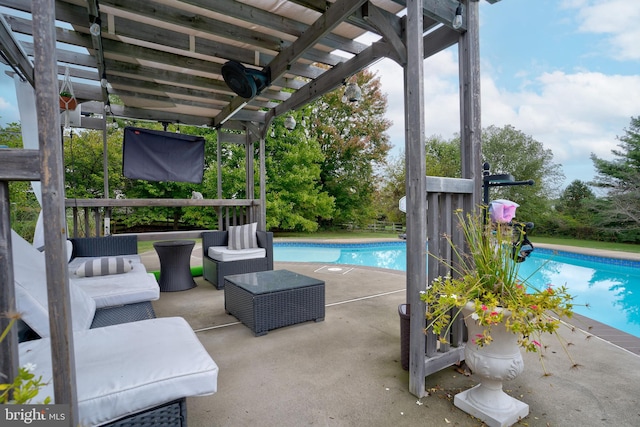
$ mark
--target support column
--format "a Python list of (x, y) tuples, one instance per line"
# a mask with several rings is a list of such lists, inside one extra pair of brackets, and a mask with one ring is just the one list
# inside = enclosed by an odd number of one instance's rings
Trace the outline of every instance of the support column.
[(32, 12), (34, 48), (34, 67), (36, 103), (40, 152), (40, 164), (42, 191), (43, 215), (47, 220), (44, 225), (44, 239), (47, 246), (45, 253), (47, 280), (47, 289), (51, 342), (51, 356), (52, 360), (54, 397), (56, 404), (70, 404), (69, 425), (78, 425), (76, 378), (68, 274), (65, 245), (67, 234), (66, 220), (64, 210), (64, 175), (58, 95), (57, 65), (55, 27), (55, 0), (32, 0)]
[[(8, 181), (0, 181), (0, 335), (11, 323), (11, 314), (16, 313), (13, 262), (11, 247), (10, 209), (9, 190)], [(17, 328), (15, 324), (9, 331), (8, 335), (0, 343), (0, 372), (6, 376), (2, 378), (2, 383), (12, 383), (18, 373), (18, 343)]]
[(409, 391), (420, 398), (425, 395), (425, 336), (423, 331), (425, 326), (425, 305), (420, 299), (420, 291), (424, 290), (426, 285), (426, 186), (424, 103), (423, 62), (423, 0), (407, 0), (406, 35), (407, 63), (404, 70), (405, 88), (405, 149), (407, 213), (407, 301), (411, 306), (410, 328), (409, 381)]
[(459, 48), (460, 113), (462, 178), (474, 179), (474, 193), (464, 209), (467, 213), (476, 209), (481, 201), (482, 187), (481, 131), (480, 63), (479, 50), (479, 1), (467, 1), (466, 7), (467, 21), (467, 31), (460, 35)]

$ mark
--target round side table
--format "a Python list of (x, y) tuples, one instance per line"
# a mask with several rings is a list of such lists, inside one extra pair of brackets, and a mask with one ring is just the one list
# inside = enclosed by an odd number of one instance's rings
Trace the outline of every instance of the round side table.
[(153, 245), (158, 255), (160, 262), (160, 274), (159, 283), (160, 291), (165, 292), (182, 291), (190, 289), (196, 286), (191, 273), (190, 264), (190, 257), (196, 241), (188, 240), (157, 241)]

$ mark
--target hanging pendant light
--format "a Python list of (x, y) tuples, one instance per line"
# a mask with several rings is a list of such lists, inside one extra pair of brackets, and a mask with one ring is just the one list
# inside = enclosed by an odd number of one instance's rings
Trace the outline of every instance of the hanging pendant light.
[(296, 125), (296, 121), (292, 115), (289, 115), (285, 118), (284, 125), (286, 129), (291, 131), (291, 130), (295, 129)]
[(354, 82), (349, 82), (346, 87), (342, 100), (344, 102), (359, 102), (362, 98), (362, 92), (359, 86)]

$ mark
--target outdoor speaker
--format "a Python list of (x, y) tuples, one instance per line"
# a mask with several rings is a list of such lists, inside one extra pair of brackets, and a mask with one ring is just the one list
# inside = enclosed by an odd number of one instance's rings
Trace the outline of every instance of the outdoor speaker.
[(271, 83), (270, 74), (269, 69), (263, 71), (245, 68), (241, 63), (235, 61), (229, 61), (222, 66), (222, 75), (225, 82), (229, 87), (232, 90), (240, 96), (247, 99), (255, 97), (258, 94)]

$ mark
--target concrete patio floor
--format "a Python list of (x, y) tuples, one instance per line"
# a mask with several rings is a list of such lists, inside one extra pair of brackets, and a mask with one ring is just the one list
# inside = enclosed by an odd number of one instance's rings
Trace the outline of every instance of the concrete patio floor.
[[(255, 337), (249, 329), (224, 311), (224, 291), (218, 290), (200, 277), (196, 278), (197, 287), (183, 292), (163, 293), (154, 306), (159, 317), (182, 316), (187, 320), (220, 368), (217, 393), (210, 396), (188, 398), (188, 422), (191, 427), (240, 426), (479, 426), (484, 424), (454, 407), (453, 395), (478, 383), (473, 376), (464, 376), (451, 367), (428, 377), (426, 381), (428, 396), (419, 399), (408, 392), (408, 374), (400, 365), (400, 325), (398, 306), (405, 302), (405, 276), (403, 272), (370, 268), (303, 263), (276, 263), (274, 269), (286, 269), (324, 280), (326, 284), (326, 316), (323, 322), (308, 322), (271, 331), (265, 336)], [(581, 368), (570, 370), (570, 364), (559, 348), (544, 361), (553, 374), (544, 378), (536, 354), (524, 353), (525, 371), (516, 380), (505, 383), (505, 391), (530, 405), (530, 413), (517, 426), (640, 426), (640, 356), (596, 337), (586, 340), (581, 333), (573, 333), (571, 351)], [(160, 269), (154, 251), (143, 254), (142, 259), (149, 271)], [(192, 266), (201, 266), (201, 250), (198, 244), (193, 251)]]

